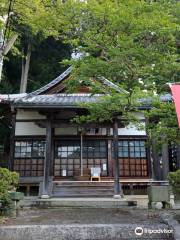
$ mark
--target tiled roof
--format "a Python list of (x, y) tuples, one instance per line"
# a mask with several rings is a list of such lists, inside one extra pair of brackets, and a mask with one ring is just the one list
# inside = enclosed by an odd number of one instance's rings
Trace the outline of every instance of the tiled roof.
[[(36, 107), (54, 107), (72, 107), (77, 105), (81, 103), (92, 103), (97, 101), (100, 97), (105, 96), (102, 94), (93, 94), (95, 95), (89, 94), (84, 94), (81, 93), (77, 94), (62, 94), (42, 95), (36, 95), (29, 97), (30, 96), (20, 98), (16, 98), (13, 102), (15, 106)], [(151, 107), (152, 102), (152, 98), (147, 98), (149, 99), (140, 99), (139, 102), (142, 108), (146, 107), (144, 108)], [(162, 102), (165, 102), (172, 101), (172, 96), (169, 94), (165, 94), (167, 95), (162, 95), (160, 98)]]
[(2, 102), (3, 103), (7, 103), (5, 102), (9, 103), (12, 102), (16, 99), (19, 99), (27, 96), (27, 94), (25, 93), (21, 93), (23, 94), (4, 94), (0, 95), (0, 104)]
[(27, 106), (35, 107), (39, 106), (46, 107), (54, 106), (59, 107), (65, 106), (66, 107), (71, 106), (75, 106), (79, 104), (80, 103), (89, 103), (96, 102), (98, 98), (102, 97), (104, 95), (98, 94), (93, 95), (91, 94), (54, 94), (50, 95), (35, 95), (30, 97), (26, 97), (18, 99), (15, 100), (14, 103), (15, 106)]

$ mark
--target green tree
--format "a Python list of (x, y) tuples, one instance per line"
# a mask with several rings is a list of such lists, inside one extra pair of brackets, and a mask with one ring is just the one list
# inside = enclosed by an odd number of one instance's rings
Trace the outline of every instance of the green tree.
[[(142, 91), (147, 92), (147, 97), (151, 99), (149, 104), (154, 108), (146, 114), (151, 120), (155, 118), (154, 124), (152, 123), (148, 126), (149, 136), (154, 137), (159, 141), (162, 136), (162, 132), (167, 133), (166, 140), (173, 140), (178, 141), (177, 127), (177, 123), (174, 106), (170, 103), (162, 103), (158, 101), (156, 96), (165, 93), (164, 84), (168, 82), (177, 82), (180, 70), (178, 61), (179, 55), (178, 49), (179, 43), (178, 36), (180, 3), (177, 1), (149, 1), (127, 0), (118, 1), (108, 0), (101, 1), (95, 0), (83, 2), (79, 8), (79, 0), (76, 7), (72, 7), (72, 12), (66, 16), (67, 24), (74, 12), (75, 17), (74, 24), (71, 22), (66, 33), (68, 37), (68, 41), (84, 56), (71, 62), (74, 66), (74, 80), (71, 80), (71, 86), (77, 86), (83, 82), (90, 86), (95, 84), (93, 80), (101, 76), (103, 76), (130, 92), (129, 99), (133, 95), (140, 99), (143, 95), (136, 89), (138, 88)], [(106, 110), (106, 116), (103, 115), (103, 110), (97, 111), (98, 107), (94, 105), (93, 111), (96, 111), (98, 116), (100, 113), (105, 120), (107, 116), (112, 116), (111, 111), (114, 105), (114, 100), (111, 108), (109, 104), (109, 115)], [(70, 6), (77, 1), (67, 1), (65, 6)], [(90, 118), (95, 115), (92, 111), (92, 107), (90, 107), (91, 114)], [(101, 110), (101, 102), (98, 109)], [(154, 104), (154, 97), (157, 103)], [(117, 99), (117, 107), (119, 103)]]
[[(2, 16), (0, 19), (0, 55), (1, 67), (2, 65), (4, 57), (11, 48), (17, 37), (19, 35), (21, 40), (22, 46), (22, 63), (21, 86), (20, 91), (25, 93), (26, 89), (29, 68), (33, 42), (37, 40), (37, 36), (41, 35), (40, 36), (45, 39), (49, 36), (57, 36), (58, 31), (56, 27), (56, 19), (54, 16), (55, 7), (54, 3), (50, 0), (42, 1), (38, 0), (28, 1), (21, 0), (17, 1), (11, 1), (3, 0), (0, 4), (0, 15)], [(8, 44), (8, 39), (11, 39), (10, 44)], [(2, 67), (0, 68), (0, 75), (2, 71)]]
[(11, 172), (7, 169), (5, 168), (0, 168), (0, 201), (2, 205), (2, 207), (9, 207), (9, 206), (11, 202), (10, 196), (8, 192), (14, 190), (15, 186), (16, 188), (18, 183), (18, 178), (19, 178), (17, 173), (15, 172)]
[[(144, 1), (132, 0), (120, 1), (106, 0), (102, 1), (92, 0), (81, 4), (81, 8), (79, 8), (79, 1), (67, 1), (65, 7), (69, 6), (78, 2), (76, 7), (70, 8), (71, 13), (64, 16), (66, 24), (70, 23), (64, 30), (68, 29), (66, 33), (67, 39), (77, 50), (84, 54), (84, 58), (74, 63), (76, 74), (81, 77), (92, 77), (103, 76), (121, 85), (130, 92), (136, 85), (143, 89), (154, 83), (160, 92), (163, 83), (177, 81), (179, 68), (177, 61), (177, 51), (178, 18), (177, 13), (179, 11), (180, 3), (173, 1)], [(72, 21), (73, 12), (75, 20)]]

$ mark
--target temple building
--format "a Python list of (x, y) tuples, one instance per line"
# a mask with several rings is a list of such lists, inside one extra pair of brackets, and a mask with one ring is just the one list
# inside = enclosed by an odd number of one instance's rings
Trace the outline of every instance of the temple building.
[[(10, 149), (8, 156), (8, 167), (20, 174), (20, 187), (25, 191), (27, 195), (38, 192), (39, 196), (59, 197), (80, 196), (110, 196), (114, 195), (114, 181), (118, 176), (124, 194), (146, 194), (146, 188), (150, 182), (160, 180), (165, 180), (170, 168), (174, 168), (173, 161), (176, 165), (177, 158), (175, 149), (169, 149), (166, 145), (162, 152), (162, 160), (157, 160), (155, 155), (147, 143), (147, 136), (145, 130), (139, 130), (131, 124), (127, 126), (122, 126), (118, 121), (118, 148), (115, 148), (113, 143), (114, 135), (114, 129), (112, 123), (88, 123), (79, 125), (71, 120), (86, 109), (81, 108), (79, 103), (85, 103), (96, 102), (103, 94), (92, 94), (87, 87), (83, 86), (76, 92), (72, 94), (66, 93), (66, 82), (71, 73), (71, 67), (53, 81), (39, 89), (29, 94), (5, 95), (1, 95), (0, 99), (0, 104), (2, 108), (6, 108), (11, 122)], [(105, 79), (101, 83), (113, 88), (117, 92), (122, 91), (119, 87)], [(145, 126), (145, 118), (140, 108), (136, 115)], [(99, 170), (99, 176), (96, 182), (92, 177), (92, 170)], [(118, 157), (118, 166), (114, 159), (116, 154)]]

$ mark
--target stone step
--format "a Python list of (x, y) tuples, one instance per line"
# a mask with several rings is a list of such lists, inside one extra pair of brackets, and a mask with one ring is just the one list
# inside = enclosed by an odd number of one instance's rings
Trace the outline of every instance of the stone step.
[[(42, 240), (46, 239), (61, 240), (65, 239), (74, 240), (81, 240), (79, 239), (87, 240), (91, 239), (92, 240), (134, 240), (138, 239), (145, 240), (153, 239), (160, 240), (173, 240), (174, 238), (173, 234), (153, 233), (154, 234), (146, 233), (142, 234), (142, 236), (138, 236), (135, 234), (135, 230), (140, 224), (69, 224), (55, 225), (52, 224), (48, 225), (41, 225), (9, 226), (11, 225), (5, 226), (0, 226), (0, 240), (25, 240), (35, 239)], [(168, 231), (173, 228), (165, 224), (161, 224), (156, 224), (146, 225), (141, 224), (142, 229), (164, 229)]]

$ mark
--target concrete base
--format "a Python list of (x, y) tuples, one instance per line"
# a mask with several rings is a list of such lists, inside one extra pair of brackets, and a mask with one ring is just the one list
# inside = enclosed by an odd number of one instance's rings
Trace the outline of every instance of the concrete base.
[[(113, 197), (111, 198), (100, 198), (103, 200), (109, 199), (110, 200), (127, 200), (129, 202), (133, 202), (137, 203), (137, 208), (142, 209), (148, 209), (148, 196), (146, 195), (125, 195), (123, 199), (114, 199)], [(33, 207), (38, 205), (40, 200), (38, 197), (25, 197), (23, 201), (22, 199), (20, 202), (20, 206), (23, 207)], [(78, 198), (59, 198), (57, 199), (66, 200), (74, 200), (72, 199), (78, 200), (76, 199)], [(179, 205), (176, 205), (177, 209), (180, 209), (180, 203), (179, 201)], [(78, 199), (82, 200), (82, 199), (85, 200), (89, 198), (79, 198)], [(90, 198), (91, 199), (99, 199), (97, 198)], [(44, 201), (46, 199), (40, 199)]]
[(115, 198), (52, 198), (48, 199), (37, 199), (35, 203), (35, 206), (44, 208), (61, 207), (79, 207), (84, 208), (82, 207), (89, 208), (112, 208), (131, 207), (129, 206), (136, 207), (137, 205), (137, 201), (123, 199), (121, 198), (113, 199)]

